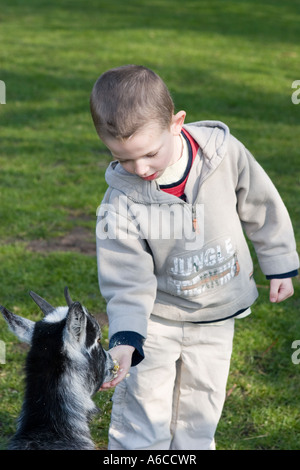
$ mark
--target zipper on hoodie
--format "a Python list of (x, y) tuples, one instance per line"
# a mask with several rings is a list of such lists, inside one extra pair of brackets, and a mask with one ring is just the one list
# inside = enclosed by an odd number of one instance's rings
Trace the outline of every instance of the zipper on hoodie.
[(201, 233), (200, 232), (198, 224), (196, 211), (196, 207), (194, 204), (192, 207), (192, 222), (193, 232), (197, 233)]
[[(197, 218), (196, 204), (195, 202), (192, 206), (192, 231), (199, 234), (200, 232), (200, 231)], [(184, 200), (180, 200), (179, 198), (178, 204), (187, 204)], [(159, 185), (155, 180), (157, 190), (160, 191), (162, 191), (159, 186)], [(170, 206), (177, 203), (175, 202), (173, 203), (168, 203), (166, 204)]]

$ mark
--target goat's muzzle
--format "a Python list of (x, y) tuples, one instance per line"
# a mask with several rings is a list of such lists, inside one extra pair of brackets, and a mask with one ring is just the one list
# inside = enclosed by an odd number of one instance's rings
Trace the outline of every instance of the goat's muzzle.
[(114, 370), (115, 363), (114, 363), (110, 353), (104, 350), (106, 357), (105, 365), (104, 378), (103, 383), (111, 381), (115, 376), (113, 372)]

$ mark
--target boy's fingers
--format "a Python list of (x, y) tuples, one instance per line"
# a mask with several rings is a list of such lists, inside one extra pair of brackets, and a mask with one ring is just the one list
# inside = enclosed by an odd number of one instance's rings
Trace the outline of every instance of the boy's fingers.
[(270, 302), (274, 303), (277, 302), (278, 298), (278, 293), (280, 284), (279, 280), (275, 279), (272, 279), (270, 285)]
[(277, 302), (278, 303), (292, 296), (294, 292), (293, 285), (291, 280), (290, 278), (288, 279), (272, 279), (270, 285), (270, 301), (273, 303)]
[(125, 378), (127, 377), (128, 373), (128, 372), (126, 369), (125, 371), (121, 370), (117, 373), (119, 374), (113, 380), (109, 382), (103, 383), (99, 390), (100, 391), (108, 390), (109, 389), (113, 388)]

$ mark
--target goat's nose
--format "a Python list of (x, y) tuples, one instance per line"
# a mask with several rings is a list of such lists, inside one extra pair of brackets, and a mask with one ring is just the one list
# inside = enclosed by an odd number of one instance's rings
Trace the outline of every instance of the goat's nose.
[(104, 350), (105, 356), (105, 366), (103, 382), (107, 382), (113, 379), (114, 377), (113, 370), (115, 365), (111, 356), (109, 352)]

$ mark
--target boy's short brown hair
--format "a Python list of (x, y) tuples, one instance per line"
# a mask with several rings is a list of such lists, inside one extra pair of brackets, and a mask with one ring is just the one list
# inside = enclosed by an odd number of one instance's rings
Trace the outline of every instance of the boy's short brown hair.
[(127, 65), (109, 70), (101, 75), (97, 80), (93, 88), (90, 100), (91, 112), (95, 127), (100, 138), (104, 140), (112, 137), (121, 140), (127, 139), (137, 131), (150, 122), (157, 122), (163, 130), (170, 127), (174, 110), (174, 105), (170, 94), (163, 80), (153, 71), (143, 66), (131, 65)]

